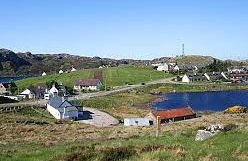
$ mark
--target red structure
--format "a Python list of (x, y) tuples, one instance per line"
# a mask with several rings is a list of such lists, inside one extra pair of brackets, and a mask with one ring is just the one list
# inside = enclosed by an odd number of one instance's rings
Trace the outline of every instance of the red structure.
[(160, 116), (161, 123), (166, 123), (170, 121), (178, 121), (182, 120), (191, 119), (196, 117), (196, 113), (191, 109), (193, 108), (187, 107), (182, 107), (184, 108), (179, 108), (167, 110), (159, 111), (154, 111), (150, 113), (150, 115), (154, 120), (158, 117), (156, 116)]

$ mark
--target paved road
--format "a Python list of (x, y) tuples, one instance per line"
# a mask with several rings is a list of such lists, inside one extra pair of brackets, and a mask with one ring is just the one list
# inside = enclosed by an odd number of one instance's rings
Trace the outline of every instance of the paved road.
[[(82, 93), (82, 94), (67, 98), (69, 99), (67, 100), (74, 100), (78, 99), (83, 100), (88, 99), (94, 97), (99, 97), (108, 95), (125, 91), (137, 88), (144, 87), (151, 85), (162, 83), (177, 83), (172, 81), (172, 78), (164, 78), (166, 79), (162, 79), (154, 81), (148, 82), (144, 85), (140, 84), (130, 85), (122, 86), (116, 89), (108, 91), (102, 91), (91, 93)], [(47, 100), (38, 100), (34, 101), (31, 101), (15, 103), (4, 104), (0, 104), (0, 108), (10, 107), (25, 106), (33, 106), (38, 105), (42, 106), (46, 104), (47, 102)]]

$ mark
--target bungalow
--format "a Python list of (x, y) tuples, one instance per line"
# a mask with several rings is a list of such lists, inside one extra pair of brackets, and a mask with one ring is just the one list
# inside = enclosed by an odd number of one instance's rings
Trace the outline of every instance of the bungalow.
[(74, 83), (74, 89), (77, 90), (99, 90), (102, 85), (101, 81), (98, 79), (85, 79), (83, 80), (79, 80)]
[(157, 71), (169, 71), (169, 65), (165, 63), (161, 64), (159, 64), (157, 68)]
[(61, 120), (67, 119), (72, 120), (76, 120), (78, 117), (78, 108), (72, 104), (72, 103), (68, 101), (63, 99), (64, 98), (58, 97), (57, 96), (50, 99), (47, 104), (47, 109), (56, 119)]
[(160, 117), (161, 124), (162, 123), (167, 123), (171, 121), (178, 121), (182, 120), (191, 119), (196, 117), (196, 113), (191, 109), (193, 108), (188, 107), (184, 107), (182, 108), (172, 109), (168, 110), (158, 111), (149, 112), (148, 117), (150, 117), (155, 123), (158, 116)]
[(125, 118), (124, 121), (124, 126), (150, 126), (151, 125), (150, 120), (149, 118)]
[(35, 94), (31, 91), (28, 89), (25, 90), (17, 96), (23, 96), (24, 99), (31, 99), (35, 98)]

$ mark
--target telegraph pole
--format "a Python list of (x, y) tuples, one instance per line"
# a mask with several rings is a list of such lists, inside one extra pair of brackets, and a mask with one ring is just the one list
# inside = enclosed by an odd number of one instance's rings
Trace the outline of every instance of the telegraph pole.
[(156, 136), (157, 137), (159, 137), (161, 130), (161, 125), (160, 116), (157, 116), (156, 119), (157, 123)]
[(184, 46), (184, 42), (182, 45), (182, 56), (184, 56), (185, 52)]

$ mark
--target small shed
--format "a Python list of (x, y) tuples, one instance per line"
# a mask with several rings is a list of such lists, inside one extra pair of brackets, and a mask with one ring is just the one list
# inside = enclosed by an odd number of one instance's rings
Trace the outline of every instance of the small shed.
[(125, 118), (124, 121), (124, 126), (150, 126), (151, 124), (151, 122), (149, 118)]

